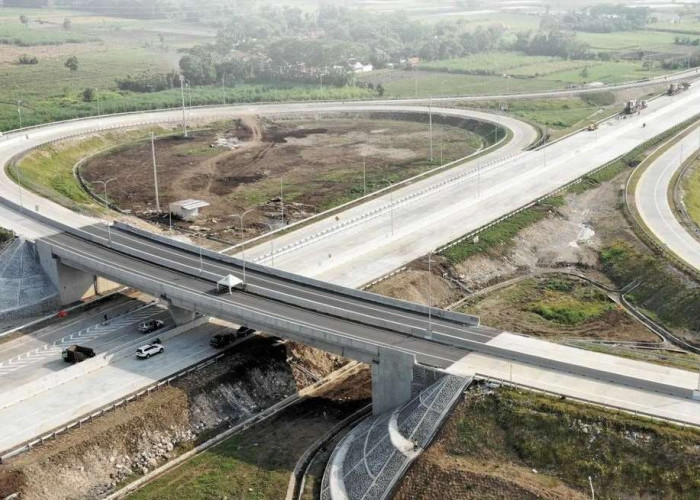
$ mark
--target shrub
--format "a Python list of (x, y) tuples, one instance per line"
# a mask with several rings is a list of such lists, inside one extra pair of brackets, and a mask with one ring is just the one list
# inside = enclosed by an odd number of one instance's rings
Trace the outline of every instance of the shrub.
[(31, 56), (27, 54), (23, 54), (18, 58), (18, 63), (24, 65), (33, 65), (38, 64), (38, 58), (35, 56)]

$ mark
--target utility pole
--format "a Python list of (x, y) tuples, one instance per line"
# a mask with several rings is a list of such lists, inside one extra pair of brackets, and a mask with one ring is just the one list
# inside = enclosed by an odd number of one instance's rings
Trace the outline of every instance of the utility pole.
[(430, 161), (432, 164), (433, 160), (433, 136), (432, 115), (432, 97), (430, 97), (429, 100), (429, 124), (430, 146)]
[(154, 139), (154, 132), (151, 132), (152, 157), (153, 163), (154, 185), (155, 191), (156, 209), (159, 215), (161, 211), (160, 209), (159, 196), (157, 176), (157, 169), (155, 152)]
[(100, 116), (100, 103), (99, 92), (99, 88), (96, 88), (96, 93), (97, 111), (97, 115)]
[(181, 92), (182, 110), (182, 117), (183, 123), (182, 122), (184, 138), (187, 138), (188, 136), (186, 120), (185, 102), (184, 87), (184, 77), (180, 75)]
[(222, 104), (225, 105), (226, 103), (225, 84), (225, 76), (226, 75), (222, 74)]

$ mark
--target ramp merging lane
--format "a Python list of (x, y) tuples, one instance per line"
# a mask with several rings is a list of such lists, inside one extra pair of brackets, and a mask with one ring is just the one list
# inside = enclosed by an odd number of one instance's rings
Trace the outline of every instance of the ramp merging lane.
[(645, 224), (652, 233), (666, 248), (693, 268), (700, 270), (700, 241), (681, 225), (669, 200), (671, 183), (685, 161), (700, 150), (700, 128), (698, 128), (673, 145), (646, 168), (640, 177), (635, 190), (635, 204), (639, 214)]

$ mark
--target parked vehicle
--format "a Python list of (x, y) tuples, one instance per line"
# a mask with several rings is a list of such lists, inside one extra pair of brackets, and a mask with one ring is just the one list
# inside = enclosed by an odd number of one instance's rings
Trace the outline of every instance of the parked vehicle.
[(151, 320), (142, 321), (138, 326), (139, 332), (143, 334), (150, 333), (164, 327), (164, 322), (160, 320), (151, 319)]
[(76, 345), (72, 345), (62, 351), (62, 357), (64, 361), (72, 363), (78, 363), (83, 361), (88, 358), (91, 358), (95, 356), (95, 352), (92, 348)]
[(671, 96), (687, 90), (690, 88), (691, 84), (688, 82), (683, 82), (679, 83), (671, 83), (668, 88), (667, 90), (667, 94)]
[(136, 357), (143, 359), (149, 358), (154, 355), (164, 352), (164, 348), (159, 339), (156, 339), (152, 344), (148, 344), (138, 348), (136, 352)]
[(236, 340), (236, 336), (234, 332), (229, 332), (225, 333), (215, 334), (210, 340), (210, 345), (215, 348), (223, 348), (227, 346)]
[(626, 102), (624, 110), (624, 113), (629, 115), (630, 114), (638, 113), (639, 112), (647, 107), (647, 100), (637, 100), (633, 99)]
[(250, 328), (245, 326), (240, 326), (236, 332), (236, 337), (238, 338), (246, 336), (251, 334), (255, 332), (255, 329)]
[(588, 126), (587, 130), (590, 131), (594, 131), (598, 129), (598, 124), (596, 123), (590, 123)]

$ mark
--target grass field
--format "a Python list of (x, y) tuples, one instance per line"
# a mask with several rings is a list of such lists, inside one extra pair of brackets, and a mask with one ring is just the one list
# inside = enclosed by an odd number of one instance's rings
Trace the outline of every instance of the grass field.
[(396, 499), (429, 498), (437, 489), (446, 498), (590, 498), (589, 475), (597, 498), (657, 498), (696, 499), (700, 493), (700, 479), (696, 465), (700, 459), (700, 432), (696, 429), (680, 427), (557, 398), (515, 389), (500, 388), (495, 390), (468, 391), (450, 416), (436, 440), (412, 466), (398, 492)]
[(682, 181), (683, 201), (688, 214), (695, 223), (700, 225), (700, 161), (696, 160), (690, 172)]
[(65, 30), (60, 26), (46, 25), (46, 27), (38, 27), (28, 28), (18, 22), (14, 24), (0, 22), (0, 44), (11, 44), (24, 46), (41, 45), (56, 45), (66, 43), (79, 43), (95, 39), (72, 30)]
[(577, 37), (580, 41), (590, 44), (591, 48), (601, 51), (634, 51), (638, 50), (649, 51), (666, 51), (670, 50), (674, 51), (674, 43), (675, 35), (671, 33), (659, 32), (643, 30), (638, 31), (603, 33), (589, 33), (581, 32), (577, 33)]
[[(73, 166), (84, 157), (121, 142), (143, 136), (148, 132), (141, 130), (125, 132), (114, 132), (83, 140), (48, 145), (35, 150), (23, 158), (19, 163), (17, 167), (24, 186), (65, 206), (82, 211), (86, 209), (94, 210), (100, 208), (95, 202), (82, 188), (73, 175)], [(13, 168), (8, 171), (12, 177), (17, 179), (17, 170)]]

